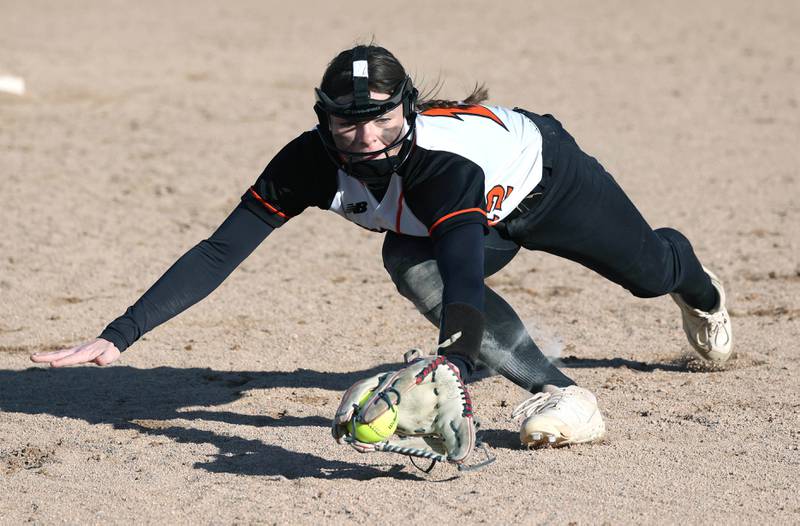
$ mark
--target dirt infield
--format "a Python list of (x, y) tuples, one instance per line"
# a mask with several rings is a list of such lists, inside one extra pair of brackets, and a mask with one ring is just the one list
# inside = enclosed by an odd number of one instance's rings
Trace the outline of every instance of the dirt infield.
[[(3, 0), (0, 4), (0, 73), (24, 77), (28, 93), (0, 95), (0, 523), (418, 523), (529, 523), (800, 523), (800, 355), (800, 140), (800, 6), (796, 1), (560, 2), (453, 2), (362, 5), (241, 1), (119, 2)], [(473, 383), (473, 398), (496, 463), (480, 472), (459, 477), (446, 465), (425, 476), (400, 456), (363, 455), (334, 443), (327, 427), (342, 391), (362, 376), (394, 367), (408, 347), (431, 345), (437, 333), (394, 289), (379, 259), (382, 237), (314, 209), (274, 233), (210, 298), (149, 334), (112, 366), (53, 370), (29, 363), (29, 353), (74, 344), (95, 336), (141, 294), (180, 254), (211, 233), (282, 145), (314, 124), (312, 89), (336, 51), (372, 37), (392, 50), (423, 85), (445, 80), (443, 95), (459, 98), (478, 81), (487, 82), (493, 102), (557, 115), (579, 142), (612, 172), (653, 226), (674, 226), (691, 238), (702, 261), (720, 275), (728, 288), (738, 355), (726, 369), (706, 370), (689, 357), (676, 306), (669, 299), (639, 300), (587, 270), (553, 256), (524, 252), (490, 282), (560, 357), (567, 373), (597, 394), (609, 429), (605, 443), (556, 450), (522, 451), (510, 411), (526, 394), (498, 376)]]

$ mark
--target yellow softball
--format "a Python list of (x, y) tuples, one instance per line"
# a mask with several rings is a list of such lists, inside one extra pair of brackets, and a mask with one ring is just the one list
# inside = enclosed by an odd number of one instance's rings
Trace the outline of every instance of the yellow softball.
[[(376, 443), (387, 439), (392, 436), (397, 428), (398, 422), (398, 413), (396, 407), (392, 406), (388, 410), (373, 421), (369, 423), (361, 423), (356, 421), (358, 413), (349, 421), (347, 426), (349, 433), (359, 441), (366, 443)], [(359, 402), (359, 408), (363, 407), (363, 405), (374, 392), (368, 390)]]

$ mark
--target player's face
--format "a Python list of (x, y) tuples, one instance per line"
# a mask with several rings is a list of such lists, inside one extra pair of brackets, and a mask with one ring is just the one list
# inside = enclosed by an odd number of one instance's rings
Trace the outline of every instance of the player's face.
[[(385, 148), (398, 139), (403, 131), (404, 122), (402, 105), (401, 105), (372, 120), (355, 122), (334, 116), (330, 118), (331, 131), (335, 145), (341, 150), (356, 153), (362, 153), (377, 152)], [(370, 92), (371, 98), (379, 100), (388, 99), (390, 95), (376, 92)], [(388, 152), (389, 155), (395, 155), (399, 151), (400, 145)], [(337, 102), (348, 102), (352, 97), (337, 98)], [(375, 157), (365, 157), (361, 160), (369, 160)]]

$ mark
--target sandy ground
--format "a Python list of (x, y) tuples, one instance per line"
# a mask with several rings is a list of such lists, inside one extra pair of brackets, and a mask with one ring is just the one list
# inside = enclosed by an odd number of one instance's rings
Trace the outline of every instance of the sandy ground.
[[(355, 521), (374, 524), (441, 521), (523, 523), (800, 523), (800, 402), (797, 342), (800, 337), (800, 148), (800, 6), (795, 2), (501, 2), (490, 8), (484, 2), (375, 4), (239, 2), (164, 2), (0, 0), (0, 71), (26, 78), (28, 94), (0, 97), (0, 523), (298, 523)], [(394, 290), (380, 262), (381, 238), (322, 211), (309, 211), (270, 237), (210, 298), (145, 337), (112, 366), (52, 370), (29, 363), (28, 354), (91, 339), (155, 280), (177, 257), (216, 228), (279, 147), (313, 124), (312, 89), (335, 52), (374, 34), (426, 85), (445, 79), (443, 94), (459, 98), (478, 80), (488, 83), (493, 102), (556, 114), (585, 148), (603, 161), (654, 226), (674, 226), (690, 236), (702, 261), (723, 276), (729, 293), (739, 356), (724, 370), (704, 370), (688, 357), (677, 309), (669, 299), (639, 300), (574, 263), (526, 252), (490, 281), (562, 358), (566, 372), (598, 395), (609, 429), (605, 443), (535, 452), (520, 449), (510, 411), (526, 394), (497, 376), (473, 384), (475, 403), (496, 462), (482, 472), (461, 476), (446, 465), (425, 476), (400, 456), (361, 455), (332, 441), (327, 427), (342, 390), (364, 375), (393, 366), (407, 347), (431, 345), (436, 333)]]

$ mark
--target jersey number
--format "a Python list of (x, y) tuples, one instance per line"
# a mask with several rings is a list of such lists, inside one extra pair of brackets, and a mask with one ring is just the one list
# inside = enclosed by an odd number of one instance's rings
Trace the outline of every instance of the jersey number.
[(496, 214), (491, 213), (496, 210), (502, 210), (503, 201), (510, 196), (514, 189), (512, 186), (504, 187), (500, 185), (497, 185), (490, 189), (486, 196), (487, 209), (487, 219), (491, 222), (497, 221), (500, 217)]

